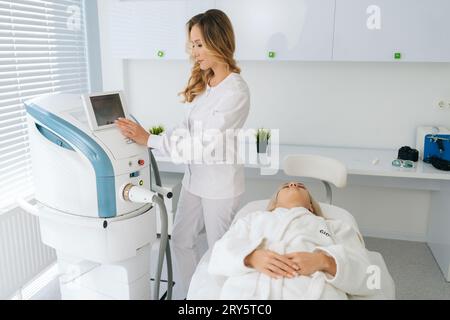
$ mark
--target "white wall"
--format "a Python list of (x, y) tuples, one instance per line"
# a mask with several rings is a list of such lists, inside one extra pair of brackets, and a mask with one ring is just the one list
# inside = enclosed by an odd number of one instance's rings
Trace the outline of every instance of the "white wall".
[[(450, 64), (440, 63), (394, 63), (294, 62), (245, 62), (239, 63), (243, 70), (242, 74), (249, 84), (252, 96), (252, 105), (247, 127), (264, 127), (280, 128), (281, 143), (292, 144), (386, 148), (396, 149), (403, 145), (415, 146), (415, 130), (418, 125), (437, 125), (450, 126), (450, 109), (438, 110), (437, 103), (441, 100), (450, 101)], [(126, 89), (131, 112), (140, 119), (145, 127), (161, 123), (169, 127), (181, 121), (184, 112), (177, 93), (182, 90), (189, 76), (190, 66), (187, 61), (153, 61), (135, 60), (123, 62), (111, 56), (109, 46), (108, 17), (104, 16), (109, 0), (98, 0), (101, 40), (104, 90)], [(429, 192), (369, 187), (350, 187), (339, 193), (340, 202), (349, 209), (354, 208), (362, 229), (373, 235), (421, 240), (425, 238)], [(269, 183), (267, 189), (274, 190), (275, 184)]]
[[(437, 105), (440, 100), (450, 101), (450, 63), (379, 63), (325, 62), (257, 62), (245, 61), (240, 64), (243, 76), (250, 86), (252, 97), (251, 112), (246, 126), (281, 128), (281, 143), (294, 144), (389, 148), (396, 149), (403, 145), (414, 145), (417, 125), (437, 125), (450, 126), (450, 108), (440, 111)], [(139, 116), (146, 117), (148, 124), (162, 123), (168, 126), (175, 125), (183, 117), (177, 94), (184, 88), (190, 73), (189, 61), (166, 61), (134, 60), (124, 63), (111, 55), (108, 27), (108, 18), (105, 13), (110, 0), (98, 0), (103, 68), (104, 89), (126, 89), (132, 111)]]
[[(246, 126), (256, 128), (262, 126), (281, 129), (279, 142), (287, 144), (368, 147), (397, 149), (404, 145), (415, 146), (415, 136), (417, 125), (433, 125), (450, 126), (450, 109), (441, 110), (436, 106), (440, 100), (450, 100), (450, 64), (438, 63), (409, 63), (397, 64), (393, 63), (303, 62), (252, 62), (246, 61), (239, 64), (243, 70), (242, 74), (250, 86), (252, 101), (250, 114)], [(148, 125), (160, 122), (168, 126), (176, 125), (183, 115), (180, 99), (177, 95), (184, 87), (189, 76), (190, 68), (188, 61), (154, 61), (132, 60), (126, 62), (124, 82), (127, 89), (131, 110), (148, 121)], [(115, 82), (110, 89), (117, 88)]]

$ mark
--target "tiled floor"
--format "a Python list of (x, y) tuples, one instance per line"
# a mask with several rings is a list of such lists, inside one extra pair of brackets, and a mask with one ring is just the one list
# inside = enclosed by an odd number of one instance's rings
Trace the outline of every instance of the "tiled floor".
[(389, 271), (396, 285), (396, 299), (420, 299), (433, 300), (450, 299), (450, 283), (446, 282), (440, 269), (426, 243), (396, 240), (392, 240), (373, 238), (365, 238), (366, 246), (369, 250), (381, 253), (385, 261)]

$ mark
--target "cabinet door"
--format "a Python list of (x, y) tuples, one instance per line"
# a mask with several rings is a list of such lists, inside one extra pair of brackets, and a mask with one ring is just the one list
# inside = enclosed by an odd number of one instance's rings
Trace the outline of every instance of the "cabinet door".
[(187, 18), (186, 22), (191, 18), (196, 15), (202, 13), (210, 9), (214, 9), (215, 7), (215, 0), (188, 0), (186, 1), (187, 11)]
[(450, 24), (447, 16), (450, 11), (450, 1), (446, 0), (336, 0), (335, 31), (333, 53), (333, 60), (358, 61), (450, 61), (450, 41), (448, 41), (448, 35), (450, 31)]
[(216, 7), (226, 13), (230, 18), (234, 27), (236, 36), (236, 58), (240, 60), (331, 60), (332, 54), (332, 43), (334, 20), (334, 12), (335, 0), (216, 0)]
[(110, 9), (110, 20), (111, 42), (112, 50), (114, 55), (126, 59), (186, 59), (186, 36), (185, 25), (187, 21), (187, 1), (119, 1), (115, 0)]

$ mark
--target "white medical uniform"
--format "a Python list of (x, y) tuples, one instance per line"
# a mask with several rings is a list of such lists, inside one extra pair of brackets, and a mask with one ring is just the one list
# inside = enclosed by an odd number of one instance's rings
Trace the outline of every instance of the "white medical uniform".
[[(244, 167), (240, 164), (221, 164), (189, 163), (186, 167), (185, 173), (182, 183), (182, 189), (173, 228), (171, 242), (175, 260), (175, 269), (181, 277), (181, 293), (179, 284), (178, 291), (182, 298), (186, 296), (191, 278), (200, 259), (200, 253), (196, 251), (196, 243), (199, 235), (205, 227), (209, 248), (227, 231), (237, 211), (240, 197), (245, 189)], [(196, 125), (201, 124), (203, 130), (215, 129), (225, 136), (225, 130), (242, 128), (248, 116), (250, 105), (250, 94), (247, 84), (239, 74), (231, 73), (215, 87), (207, 86), (206, 91), (197, 97), (189, 104), (186, 118), (181, 127), (194, 134)], [(161, 136), (151, 135), (148, 141), (148, 146), (157, 149), (165, 155), (170, 155), (180, 142), (170, 139), (173, 131)], [(236, 152), (237, 144), (233, 150)]]

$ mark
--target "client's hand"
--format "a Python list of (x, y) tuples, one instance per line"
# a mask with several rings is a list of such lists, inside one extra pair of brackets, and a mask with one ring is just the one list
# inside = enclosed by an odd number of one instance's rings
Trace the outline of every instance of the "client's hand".
[(299, 266), (298, 274), (308, 276), (317, 271), (323, 271), (328, 273), (334, 277), (336, 273), (336, 264), (334, 258), (331, 257), (322, 252), (316, 252), (312, 253), (308, 252), (294, 252), (283, 256), (287, 258), (292, 262)]
[(144, 128), (130, 120), (124, 118), (120, 118), (115, 121), (115, 123), (120, 130), (123, 135), (131, 139), (137, 143), (138, 144), (142, 145), (146, 145), (150, 135)]
[(248, 267), (254, 268), (258, 271), (263, 273), (273, 278), (287, 277), (290, 278), (297, 276), (296, 269), (297, 271), (298, 267), (294, 262), (287, 258), (272, 251), (268, 250), (261, 249), (257, 249), (247, 256), (244, 260), (244, 264)]

